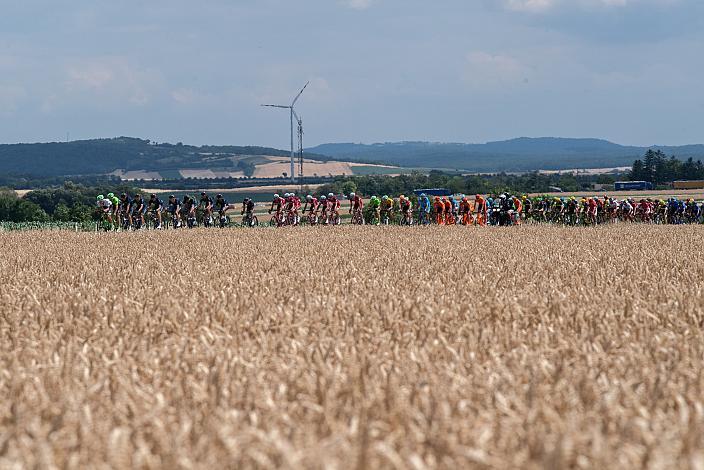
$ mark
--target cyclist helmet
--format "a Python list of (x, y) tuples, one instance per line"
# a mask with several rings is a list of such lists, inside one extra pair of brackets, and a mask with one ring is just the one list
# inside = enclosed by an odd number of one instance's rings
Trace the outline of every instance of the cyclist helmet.
[(110, 192), (111, 193), (108, 193), (107, 197), (111, 199), (115, 197), (114, 193)]
[(222, 197), (222, 194), (217, 194), (216, 197), (218, 199), (222, 199), (223, 195)]
[(388, 200), (388, 196), (387, 195), (383, 195), (385, 196), (382, 196), (382, 200)]
[(201, 196), (206, 196), (206, 192), (202, 191), (204, 192), (201, 192)]
[(332, 193), (328, 193), (328, 198), (333, 198), (334, 196), (335, 195), (331, 192)]
[(150, 193), (150, 198), (156, 198), (156, 194), (152, 193), (151, 195)]
[(127, 194), (126, 193), (122, 193), (120, 197), (122, 198), (126, 198), (127, 196)]
[(327, 199), (326, 196), (323, 195), (320, 197), (321, 201), (325, 201)]
[(274, 199), (278, 199), (280, 197), (279, 194), (274, 194)]
[(425, 193), (421, 193), (420, 197), (424, 198), (427, 197)]
[(169, 199), (175, 199), (176, 198), (175, 195), (173, 195), (173, 194), (169, 196)]
[(349, 194), (349, 198), (352, 199), (354, 198), (356, 194), (354, 192), (350, 192)]
[(104, 198), (104, 196), (102, 195), (98, 195), (97, 197), (97, 201), (102, 201)]
[(290, 197), (295, 197), (295, 195), (296, 197), (295, 192), (291, 192), (293, 193), (290, 193)]
[(405, 198), (405, 197), (402, 193), (399, 197), (400, 200), (404, 200)]
[(311, 199), (312, 201), (312, 194), (311, 196), (310, 194), (306, 196), (306, 200), (310, 201)]

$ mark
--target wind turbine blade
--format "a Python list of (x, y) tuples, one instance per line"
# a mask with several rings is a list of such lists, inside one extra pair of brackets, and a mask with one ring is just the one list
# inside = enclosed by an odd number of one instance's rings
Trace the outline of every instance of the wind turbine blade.
[(260, 106), (265, 107), (271, 107), (285, 109), (289, 109), (292, 107), (290, 106), (277, 105), (267, 104), (263, 104)]
[(295, 111), (295, 110), (292, 109), (293, 114), (297, 121), (300, 121), (300, 118), (299, 117)]
[(293, 101), (291, 105), (291, 107), (293, 107), (300, 97), (310, 82), (307, 82), (296, 97)]

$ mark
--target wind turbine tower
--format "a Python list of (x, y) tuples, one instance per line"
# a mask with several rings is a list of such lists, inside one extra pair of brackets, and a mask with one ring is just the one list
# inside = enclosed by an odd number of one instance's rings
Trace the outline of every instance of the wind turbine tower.
[[(284, 109), (288, 109), (290, 112), (290, 141), (291, 145), (290, 150), (290, 174), (291, 182), (295, 182), (295, 161), (294, 138), (294, 116), (296, 117), (296, 121), (302, 130), (302, 125), (295, 112), (294, 108), (296, 103), (310, 82), (307, 82), (292, 102), (291, 105), (283, 105), (265, 104), (260, 106), (266, 107), (270, 107)], [(302, 175), (302, 169), (301, 171), (301, 177)]]

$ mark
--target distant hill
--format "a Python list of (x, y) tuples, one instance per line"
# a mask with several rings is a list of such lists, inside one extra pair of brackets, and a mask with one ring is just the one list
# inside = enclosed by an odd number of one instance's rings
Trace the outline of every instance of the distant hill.
[[(308, 151), (350, 161), (359, 159), (367, 161), (380, 161), (405, 167), (447, 168), (478, 172), (485, 172), (577, 169), (582, 168), (604, 168), (629, 166), (646, 152), (649, 147), (624, 146), (597, 139), (545, 138), (523, 138), (478, 144), (412, 142), (382, 143), (368, 145), (347, 143), (335, 144), (324, 144), (308, 149)], [(704, 145), (689, 145), (677, 147), (663, 147), (655, 146), (650, 148), (662, 150), (669, 155), (673, 154), (682, 159), (691, 157), (695, 159), (704, 158)]]
[[(114, 174), (129, 179), (224, 178), (250, 176), (265, 178), (279, 177), (288, 170), (289, 151), (271, 148), (246, 146), (195, 146), (180, 144), (158, 143), (131, 137), (66, 142), (0, 145), (0, 173), (7, 175), (23, 175), (41, 177)], [(537, 138), (519, 138), (506, 141), (477, 144), (410, 142), (375, 144), (325, 144), (306, 150), (306, 170), (307, 175), (372, 174), (394, 174), (410, 168), (437, 168), (476, 172), (551, 170), (629, 166), (646, 152), (646, 147), (628, 147), (596, 139)], [(704, 144), (678, 147), (653, 147), (681, 158), (704, 158)], [(381, 167), (370, 163), (385, 163), (402, 168)]]
[[(290, 155), (288, 151), (271, 148), (247, 146), (194, 146), (181, 144), (157, 143), (142, 139), (127, 137), (100, 139), (65, 142), (0, 145), (0, 173), (43, 177), (104, 174), (131, 175), (147, 175), (153, 177), (179, 178), (186, 175), (197, 177), (201, 174), (213, 177), (252, 176), (260, 166), (279, 162)], [(307, 160), (327, 161), (335, 158), (305, 153)], [(276, 168), (286, 169), (286, 165), (280, 164)]]

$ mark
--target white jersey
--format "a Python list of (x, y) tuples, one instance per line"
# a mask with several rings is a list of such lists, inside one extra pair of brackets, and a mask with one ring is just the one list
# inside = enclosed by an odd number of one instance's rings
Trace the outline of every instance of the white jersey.
[(112, 207), (112, 202), (108, 199), (103, 199), (97, 203), (98, 207), (99, 207), (102, 209), (107, 211), (108, 210)]

